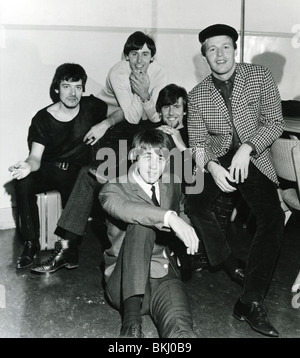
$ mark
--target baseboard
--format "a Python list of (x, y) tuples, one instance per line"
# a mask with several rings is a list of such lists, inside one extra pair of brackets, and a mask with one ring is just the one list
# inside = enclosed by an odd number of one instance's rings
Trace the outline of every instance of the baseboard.
[(15, 215), (16, 208), (10, 207), (8, 208), (0, 208), (0, 230), (2, 230), (16, 228)]

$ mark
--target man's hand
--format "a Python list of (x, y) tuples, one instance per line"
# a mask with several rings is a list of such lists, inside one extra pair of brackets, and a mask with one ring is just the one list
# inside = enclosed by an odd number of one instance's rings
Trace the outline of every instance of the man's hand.
[(242, 182), (240, 183), (242, 183), (247, 179), (248, 175), (249, 166), (250, 160), (250, 155), (252, 150), (251, 146), (245, 143), (244, 142), (239, 148), (233, 157), (232, 160), (229, 170), (230, 170), (230, 174), (234, 179), (236, 183)]
[(15, 179), (19, 180), (24, 178), (25, 177), (31, 172), (31, 168), (30, 164), (24, 161), (20, 161), (14, 165), (9, 167), (9, 171), (11, 172), (11, 176)]
[(165, 133), (171, 135), (177, 148), (181, 151), (185, 150), (187, 148), (182, 138), (179, 130), (171, 127), (167, 125), (163, 125), (157, 128)]
[(102, 121), (102, 122), (95, 125), (88, 131), (83, 140), (87, 144), (93, 145), (101, 138), (102, 138), (110, 126), (107, 120)]
[(132, 91), (138, 95), (141, 99), (141, 100), (145, 100), (150, 97), (149, 90), (150, 84), (150, 80), (148, 75), (149, 74), (142, 71), (134, 70), (133, 70), (130, 75), (129, 77)]
[(169, 217), (168, 223), (170, 227), (174, 232), (179, 239), (184, 243), (187, 248), (187, 254), (189, 254), (194, 255), (198, 250), (199, 240), (193, 227), (188, 224), (181, 218), (172, 212)]
[(232, 192), (236, 190), (236, 188), (232, 186), (229, 182), (234, 182), (234, 178), (231, 176), (230, 172), (223, 167), (217, 163), (210, 161), (207, 166), (208, 171), (210, 172), (217, 186), (224, 192), (229, 193), (227, 192)]

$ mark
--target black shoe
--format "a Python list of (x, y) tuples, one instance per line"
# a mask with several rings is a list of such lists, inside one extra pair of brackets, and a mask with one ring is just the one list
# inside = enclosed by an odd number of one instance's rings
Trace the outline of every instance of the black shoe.
[(186, 249), (187, 248), (183, 245), (178, 246), (178, 247), (176, 252), (179, 259), (181, 265), (181, 269), (184, 271), (191, 271), (198, 272), (205, 268), (209, 267), (208, 260), (208, 259), (204, 249), (202, 241), (200, 241), (199, 244), (198, 252), (192, 255), (191, 254), (187, 254)]
[(239, 268), (235, 268), (237, 269), (235, 270), (233, 276), (231, 277), (233, 281), (234, 281), (240, 285), (242, 288), (243, 286), (245, 277), (245, 273), (244, 269)]
[(233, 316), (239, 320), (246, 320), (253, 330), (268, 336), (274, 337), (278, 337), (279, 335), (278, 331), (272, 326), (268, 319), (267, 315), (267, 311), (266, 307), (262, 304), (257, 302), (253, 302), (249, 304), (243, 304), (240, 299), (236, 303), (233, 312)]
[(144, 338), (144, 335), (142, 331), (142, 327), (140, 323), (136, 321), (132, 321), (131, 322), (127, 322), (127, 323), (122, 325), (120, 333), (120, 337), (123, 338)]
[(34, 258), (36, 257), (40, 250), (40, 245), (38, 242), (32, 241), (26, 241), (22, 252), (20, 256), (18, 258), (16, 268), (19, 269), (26, 268), (32, 265)]
[(191, 269), (196, 272), (198, 272), (202, 270), (203, 269), (208, 267), (208, 261), (207, 256), (203, 253), (197, 253), (193, 255), (186, 255), (186, 259), (190, 262)]
[(31, 269), (31, 272), (37, 274), (42, 274), (53, 273), (59, 269), (63, 267), (70, 269), (78, 267), (78, 248), (76, 244), (71, 245), (69, 240), (60, 240), (55, 243), (55, 248), (53, 252), (49, 258), (45, 261), (35, 266)]

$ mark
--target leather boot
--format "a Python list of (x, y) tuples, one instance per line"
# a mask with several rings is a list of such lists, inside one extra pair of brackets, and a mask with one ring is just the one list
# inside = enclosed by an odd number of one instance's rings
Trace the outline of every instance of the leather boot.
[(49, 258), (45, 261), (34, 266), (31, 270), (32, 273), (38, 274), (42, 274), (53, 273), (59, 269), (63, 267), (70, 269), (78, 267), (78, 249), (76, 241), (64, 240), (60, 240), (55, 243), (55, 248), (53, 252)]
[(40, 250), (40, 245), (38, 241), (25, 241), (24, 247), (22, 252), (18, 258), (16, 268), (19, 269), (26, 268), (32, 265), (34, 258), (36, 257)]

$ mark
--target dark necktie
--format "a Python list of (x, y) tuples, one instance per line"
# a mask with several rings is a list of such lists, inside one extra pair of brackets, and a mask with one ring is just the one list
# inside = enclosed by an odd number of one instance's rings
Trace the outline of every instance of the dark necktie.
[(153, 184), (151, 188), (152, 193), (152, 197), (151, 198), (153, 202), (155, 205), (156, 206), (160, 206), (160, 205), (157, 199), (155, 191), (155, 187)]

